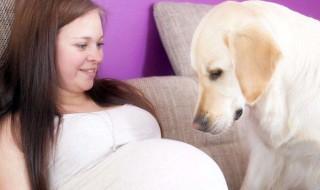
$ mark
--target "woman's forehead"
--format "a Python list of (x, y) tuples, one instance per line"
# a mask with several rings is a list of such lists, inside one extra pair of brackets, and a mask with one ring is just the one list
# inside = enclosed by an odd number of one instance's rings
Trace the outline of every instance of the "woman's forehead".
[(79, 17), (68, 24), (62, 27), (59, 31), (59, 35), (64, 37), (77, 38), (84, 38), (82, 37), (92, 38), (96, 36), (103, 36), (103, 31), (101, 19), (99, 10), (95, 9)]

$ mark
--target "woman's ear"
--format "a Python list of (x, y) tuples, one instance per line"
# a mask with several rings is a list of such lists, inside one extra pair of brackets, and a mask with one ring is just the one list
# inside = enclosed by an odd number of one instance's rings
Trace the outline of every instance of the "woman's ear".
[(270, 35), (257, 26), (252, 25), (243, 27), (234, 32), (229, 32), (224, 41), (229, 49), (233, 58), (234, 62), (235, 69), (235, 73), (240, 85), (243, 94), (248, 104), (254, 104), (264, 91), (268, 84), (271, 79), (281, 55), (281, 53), (278, 47)]

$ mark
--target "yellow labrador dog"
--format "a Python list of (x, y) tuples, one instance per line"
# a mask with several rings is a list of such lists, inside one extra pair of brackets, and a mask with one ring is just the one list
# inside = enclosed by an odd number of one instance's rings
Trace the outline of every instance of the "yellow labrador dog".
[(193, 37), (191, 52), (192, 66), (197, 75), (200, 88), (199, 98), (195, 114), (193, 127), (212, 134), (218, 134), (227, 130), (245, 111), (245, 107), (250, 107), (250, 113), (257, 122), (257, 126), (249, 127), (252, 147), (249, 164), (242, 189), (257, 190), (263, 189), (282, 190), (295, 189), (302, 190), (320, 190), (320, 22), (273, 3), (258, 1), (247, 1), (243, 2), (224, 2), (214, 7), (201, 21)]

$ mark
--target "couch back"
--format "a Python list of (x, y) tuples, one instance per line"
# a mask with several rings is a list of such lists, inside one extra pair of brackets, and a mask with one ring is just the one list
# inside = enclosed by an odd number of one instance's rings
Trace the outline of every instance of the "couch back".
[(1, 0), (0, 3), (0, 69), (6, 58), (6, 49), (8, 42), (11, 30), (10, 31), (13, 20), (13, 0)]

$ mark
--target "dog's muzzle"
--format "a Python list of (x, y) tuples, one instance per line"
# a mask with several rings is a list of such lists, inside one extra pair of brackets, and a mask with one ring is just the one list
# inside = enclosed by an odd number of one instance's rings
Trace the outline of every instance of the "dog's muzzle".
[(193, 121), (193, 128), (197, 129), (204, 132), (208, 132), (210, 129), (210, 124), (207, 118), (208, 117), (202, 116), (197, 116)]

